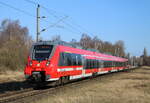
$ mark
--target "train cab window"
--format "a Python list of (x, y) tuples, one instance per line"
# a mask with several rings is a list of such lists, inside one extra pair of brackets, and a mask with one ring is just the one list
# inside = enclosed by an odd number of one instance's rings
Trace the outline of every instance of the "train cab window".
[(32, 54), (32, 59), (35, 60), (42, 61), (43, 60), (47, 60), (50, 56), (53, 49), (53, 45), (36, 45), (33, 47)]

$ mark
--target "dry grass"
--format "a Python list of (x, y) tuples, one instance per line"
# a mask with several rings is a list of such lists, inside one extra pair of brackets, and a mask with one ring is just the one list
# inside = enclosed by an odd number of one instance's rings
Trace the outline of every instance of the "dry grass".
[(0, 72), (0, 83), (14, 81), (20, 81), (24, 80), (24, 76), (23, 71), (7, 71), (3, 72)]
[(43, 98), (40, 100), (34, 102), (37, 103), (150, 103), (149, 101), (150, 99), (150, 67), (143, 67), (141, 68), (136, 70), (132, 72), (126, 72), (123, 74), (119, 74), (115, 75), (115, 73), (112, 77), (101, 79), (103, 80), (91, 81), (92, 82), (82, 84), (80, 87), (73, 87), (62, 90), (56, 93), (49, 96), (50, 97)]

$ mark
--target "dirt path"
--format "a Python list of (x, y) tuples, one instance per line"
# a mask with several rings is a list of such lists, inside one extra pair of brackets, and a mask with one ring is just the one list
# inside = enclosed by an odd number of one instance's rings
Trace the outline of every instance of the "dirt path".
[(115, 73), (110, 77), (99, 79), (86, 83), (81, 84), (79, 87), (74, 87), (61, 90), (56, 93), (51, 95), (48, 97), (43, 98), (37, 101), (32, 101), (32, 103), (34, 102), (35, 103), (150, 103), (150, 67), (142, 67), (133, 71), (117, 74)]

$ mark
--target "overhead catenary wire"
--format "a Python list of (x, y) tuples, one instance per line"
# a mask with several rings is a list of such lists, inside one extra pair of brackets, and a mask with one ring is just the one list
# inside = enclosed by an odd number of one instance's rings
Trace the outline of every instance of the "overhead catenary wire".
[[(85, 31), (85, 33), (92, 35), (93, 37), (96, 36), (92, 33), (88, 31), (90, 30), (88, 30), (82, 26), (76, 23), (72, 22), (69, 22), (74, 25), (75, 25), (81, 29)], [(73, 18), (70, 17), (70, 20), (74, 21)]]
[[(61, 29), (65, 29), (69, 31), (70, 32), (78, 34), (81, 34), (81, 32), (76, 30), (74, 30), (75, 28), (71, 26), (71, 25), (66, 23), (62, 20), (65, 20), (63, 19), (69, 16), (66, 16), (61, 18), (54, 14), (53, 13), (53, 17), (58, 18), (56, 19), (61, 19), (59, 20), (55, 23), (50, 23), (53, 24), (48, 27), (45, 29), (49, 29), (51, 27), (57, 26), (58, 23), (62, 22), (68, 26), (71, 27), (69, 28), (63, 28)], [(0, 5), (1, 5), (5, 6), (14, 10), (22, 13), (31, 17), (36, 18), (36, 16), (26, 11), (19, 8), (13, 6), (7, 3), (1, 2), (0, 0)], [(43, 6), (41, 7), (43, 8), (49, 13), (50, 13), (49, 10), (50, 9), (48, 9)], [(43, 21), (48, 22), (50, 24), (49, 22), (43, 19)], [(34, 1), (33, 3), (31, 2), (29, 2), (33, 4), (34, 2), (34, 6), (35, 5)], [(32, 1), (30, 0), (24, 0), (27, 1)], [(43, 30), (45, 31), (44, 28)], [(70, 28), (71, 28), (72, 28), (71, 30)], [(51, 14), (52, 16), (52, 13)]]
[[(78, 24), (77, 23), (73, 23), (73, 22), (68, 23), (69, 21), (67, 22), (67, 21), (62, 21), (65, 24), (73, 29), (74, 29), (79, 32), (80, 34), (83, 33), (83, 32), (80, 31), (85, 31), (85, 33), (91, 34), (92, 36), (95, 36), (95, 35), (93, 35), (93, 33), (90, 32), (86, 29), (85, 28)], [(55, 14), (57, 12), (53, 10), (50, 10), (49, 8), (47, 8), (41, 5), (42, 8), (45, 9), (45, 11), (47, 11), (48, 14), (51, 13), (52, 16), (58, 19), (60, 18), (60, 16), (58, 16)], [(55, 12), (55, 13), (53, 13), (49, 11), (52, 11)], [(38, 4), (35, 1), (34, 4)], [(26, 0), (26, 1), (31, 1), (32, 2), (31, 0)], [(70, 17), (70, 19), (74, 20)], [(72, 25), (74, 25), (72, 26)], [(75, 28), (75, 27), (77, 27)], [(66, 16), (66, 15), (65, 16)], [(62, 16), (61, 17), (62, 17)], [(82, 30), (81, 29), (82, 29)]]
[[(64, 18), (64, 16), (58, 16), (55, 14), (56, 12), (57, 11), (51, 10), (47, 8), (42, 5), (40, 5), (41, 7), (42, 8), (49, 14), (55, 18), (58, 19)], [(78, 29), (65, 21), (60, 21), (62, 22), (69, 27), (75, 31), (76, 31), (76, 33), (80, 34), (84, 33)], [(39, 3), (29, 0), (23, 0), (25, 1), (32, 4), (36, 5), (40, 4)], [(54, 12), (51, 12), (52, 11)], [(65, 14), (65, 16), (66, 16), (66, 15)]]
[(44, 29), (48, 29), (55, 26), (60, 22), (67, 18), (68, 16), (64, 17), (63, 18), (59, 20), (55, 23), (51, 25)]
[[(22, 10), (9, 4), (5, 3), (0, 1), (0, 4), (7, 7), (19, 12), (20, 12), (26, 15), (31, 17), (36, 18), (36, 16), (24, 10)], [(47, 28), (47, 29), (51, 27), (53, 27), (57, 25), (57, 23), (61, 22), (62, 20), (63, 19), (65, 18), (59, 19), (61, 20), (59, 20), (55, 23), (50, 23), (47, 21), (43, 19), (43, 21), (48, 22), (46, 23), (53, 24), (48, 27)], [(68, 31), (73, 32), (73, 31), (68, 29)], [(29, 1), (30, 0), (28, 0), (28, 1)]]
[[(82, 32), (78, 29), (73, 26), (65, 21), (62, 21), (63, 23), (71, 28), (80, 34), (82, 34)], [(52, 16), (58, 19), (60, 19), (60, 17), (59, 17), (53, 13), (51, 13), (49, 9), (45, 7), (41, 6), (44, 10), (45, 8), (45, 11), (49, 14), (50, 12)]]
[[(36, 18), (36, 16), (24, 10), (18, 8), (6, 3), (0, 1), (0, 4), (7, 7), (19, 12), (20, 12), (26, 15), (31, 17)], [(43, 21), (52, 25), (56, 23), (53, 23), (43, 19)], [(54, 27), (54, 26), (53, 25), (53, 27)]]
[[(44, 6), (40, 4), (40, 7), (42, 8), (45, 9), (45, 10), (48, 9), (49, 11), (47, 11), (54, 14), (56, 13), (56, 11), (52, 9), (49, 9)], [(23, 0), (31, 4), (38, 5), (39, 3), (31, 0)], [(61, 17), (61, 18), (68, 15), (60, 16), (59, 17)], [(58, 16), (57, 16), (58, 17)]]
[(0, 1), (0, 4), (13, 9), (17, 11), (25, 14), (32, 17), (36, 17), (36, 16), (31, 14), (31, 13), (28, 12), (15, 7), (6, 3)]
[[(66, 21), (62, 21), (64, 24), (68, 26), (74, 30), (76, 30), (79, 34), (83, 34), (85, 31), (85, 33), (89, 34), (93, 36), (96, 36), (92, 34), (94, 33), (91, 33), (86, 29), (80, 25), (76, 23), (71, 22), (69, 23)], [(48, 12), (46, 13), (50, 13), (50, 10), (48, 8), (42, 6), (40, 6)], [(58, 19), (59, 19), (59, 17), (53, 13), (51, 13), (52, 16)], [(83, 30), (84, 32), (82, 32)], [(73, 25), (73, 26), (72, 27), (72, 25)], [(81, 29), (82, 29), (82, 30), (81, 31)]]
[[(51, 10), (41, 5), (41, 9), (42, 7), (47, 13), (51, 15), (55, 18), (60, 19), (59, 21), (58, 19), (57, 23), (52, 23), (48, 22), (48, 21), (43, 19), (43, 21), (50, 23), (48, 24), (53, 24), (46, 28), (49, 29), (51, 27), (53, 27), (57, 25), (57, 24), (58, 23), (62, 22), (66, 25), (72, 29), (73, 30), (66, 29), (73, 32), (74, 32), (78, 34), (82, 34), (84, 32), (82, 32), (78, 29), (75, 27), (74, 26), (76, 25), (73, 26), (65, 21), (63, 21), (64, 19), (63, 18), (65, 17), (59, 16), (58, 17), (55, 13), (57, 12), (53, 10)], [(17, 11), (25, 14), (26, 15), (36, 18), (36, 16), (26, 11), (15, 7), (11, 5), (0, 1), (0, 4), (13, 9)], [(39, 4), (35, 2), (30, 0), (24, 0), (32, 4), (36, 5)], [(59, 17), (63, 17), (61, 18)], [(89, 34), (91, 34), (90, 32)], [(51, 12), (52, 11), (54, 12)]]
[[(63, 22), (65, 24), (63, 20), (65, 20), (63, 19), (69, 16), (64, 15), (66, 16), (59, 16), (59, 18), (56, 14), (55, 16), (56, 11), (52, 10), (50, 10), (42, 5), (40, 3), (40, 7), (44, 9), (48, 14), (50, 14), (55, 18), (59, 19), (57, 22), (51, 25), (44, 29), (43, 30), (44, 32), (47, 28), (48, 29), (52, 27), (57, 26), (58, 23)], [(71, 29), (68, 28), (67, 30), (70, 32), (75, 33), (80, 33), (81, 35), (81, 32), (75, 31), (73, 27), (71, 25), (69, 26)], [(38, 5), (39, 3), (29, 0), (23, 0), (29, 3), (34, 5)], [(67, 28), (63, 28), (61, 29), (65, 29)], [(67, 27), (69, 24), (67, 25), (66, 23)], [(51, 13), (51, 11), (52, 11), (52, 12)], [(72, 29), (74, 30), (71, 30)]]

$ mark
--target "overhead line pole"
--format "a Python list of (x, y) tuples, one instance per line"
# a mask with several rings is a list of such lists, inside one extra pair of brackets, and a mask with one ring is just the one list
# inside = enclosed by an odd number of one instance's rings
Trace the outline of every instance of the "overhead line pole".
[(37, 10), (37, 17), (36, 21), (37, 27), (37, 33), (36, 42), (40, 41), (39, 40), (40, 30), (40, 5), (38, 3)]

